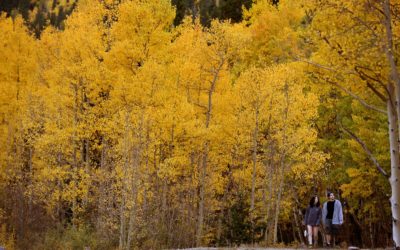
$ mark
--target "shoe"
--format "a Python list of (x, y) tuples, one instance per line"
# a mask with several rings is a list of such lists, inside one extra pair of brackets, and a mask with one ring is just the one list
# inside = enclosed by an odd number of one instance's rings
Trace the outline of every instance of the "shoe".
[(309, 246), (308, 244), (308, 248), (311, 249), (314, 247), (310, 244)]
[(330, 243), (326, 243), (326, 248), (331, 248), (331, 244)]

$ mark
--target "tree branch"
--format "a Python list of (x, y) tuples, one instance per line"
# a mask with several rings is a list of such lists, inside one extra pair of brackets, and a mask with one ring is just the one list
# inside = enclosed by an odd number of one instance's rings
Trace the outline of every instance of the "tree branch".
[(381, 109), (377, 107), (373, 106), (369, 104), (364, 100), (347, 89), (343, 87), (337, 83), (333, 81), (326, 79), (325, 80), (329, 83), (330, 83), (343, 91), (349, 95), (353, 98), (355, 99), (361, 104), (365, 107), (372, 110), (385, 114), (387, 114), (386, 110)]
[(379, 172), (384, 176), (387, 178), (389, 178), (388, 174), (386, 172), (380, 165), (376, 158), (374, 157), (372, 153), (368, 148), (364, 142), (353, 133), (349, 130), (343, 127), (342, 124), (339, 124), (342, 130), (348, 134), (352, 138), (358, 142), (363, 149), (368, 155), (371, 160), (374, 164)]
[(294, 57), (295, 60), (309, 64), (318, 68), (319, 68), (330, 71), (336, 73), (343, 74), (343, 73), (351, 75), (357, 75), (357, 72), (353, 71), (341, 72), (328, 66), (323, 65), (312, 61), (306, 60), (303, 59), (298, 57)]
[[(372, 83), (369, 83), (368, 79), (372, 80), (372, 81), (377, 83), (384, 89), (388, 96), (390, 96), (390, 94), (386, 86), (380, 79), (381, 76), (369, 68), (360, 66), (355, 66), (355, 71), (359, 74), (360, 78), (366, 81), (367, 81), (367, 86), (371, 88), (372, 87), (368, 86), (369, 84), (372, 85)], [(387, 100), (387, 98), (383, 94), (379, 92), (375, 92), (375, 90), (373, 90), (380, 98), (386, 102)], [(371, 72), (375, 74), (375, 77), (373, 77), (364, 72), (363, 69), (364, 69)]]
[(366, 83), (368, 88), (370, 88), (382, 101), (386, 103), (387, 102), (387, 98), (375, 88), (376, 87), (372, 85), (372, 82), (371, 84), (368, 80)]
[[(343, 87), (337, 83), (333, 81), (326, 79), (325, 80), (329, 83), (330, 83), (343, 91), (358, 101), (365, 107), (372, 110), (385, 114), (387, 114), (386, 110), (381, 109), (376, 107), (369, 104), (364, 100), (347, 89)], [(340, 72), (327, 66), (322, 65), (314, 62), (295, 57), (296, 60), (309, 64), (322, 69), (327, 70), (332, 72), (341, 74), (343, 72)], [(357, 72), (347, 72), (347, 74), (353, 74), (358, 75)]]
[(387, 102), (387, 98), (380, 92), (378, 90), (369, 80), (371, 80), (378, 83), (384, 88), (385, 92), (389, 95), (389, 93), (386, 87), (387, 86), (384, 86), (380, 80), (376, 78), (370, 76), (361, 70), (362, 67), (360, 67), (356, 66), (355, 69), (359, 76), (362, 80), (366, 81), (367, 87), (371, 89), (382, 101), (386, 103)]

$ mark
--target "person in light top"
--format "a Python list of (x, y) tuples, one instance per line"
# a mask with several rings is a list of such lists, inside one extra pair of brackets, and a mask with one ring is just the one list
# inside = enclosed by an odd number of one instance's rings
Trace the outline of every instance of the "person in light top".
[[(328, 247), (330, 247), (332, 242), (333, 247), (335, 244), (335, 239), (337, 235), (341, 225), (343, 224), (343, 216), (342, 205), (340, 201), (335, 199), (335, 197), (333, 193), (332, 192), (328, 192), (327, 197), (328, 197), (328, 201), (327, 201), (323, 204), (322, 213), (322, 221), (324, 225), (324, 228), (326, 232), (326, 242)], [(333, 242), (330, 241), (333, 240)]]

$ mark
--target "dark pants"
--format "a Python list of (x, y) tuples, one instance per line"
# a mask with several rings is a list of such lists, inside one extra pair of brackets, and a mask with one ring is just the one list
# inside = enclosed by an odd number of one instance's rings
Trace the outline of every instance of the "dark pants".
[(330, 219), (326, 219), (325, 226), (325, 230), (327, 234), (335, 236), (338, 234), (340, 227), (340, 225), (336, 224), (332, 224), (332, 220)]

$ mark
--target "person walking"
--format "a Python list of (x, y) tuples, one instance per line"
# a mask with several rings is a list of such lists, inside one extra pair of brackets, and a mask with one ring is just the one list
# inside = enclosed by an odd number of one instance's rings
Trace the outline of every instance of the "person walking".
[(313, 196), (310, 200), (309, 205), (307, 208), (304, 219), (304, 223), (307, 227), (307, 232), (309, 247), (310, 248), (312, 247), (314, 242), (314, 247), (316, 247), (318, 243), (318, 232), (320, 223), (321, 213), (321, 209), (319, 200), (318, 196)]
[(340, 201), (335, 199), (334, 193), (330, 192), (329, 191), (327, 195), (328, 199), (323, 205), (322, 212), (322, 220), (326, 234), (326, 241), (327, 247), (330, 247), (331, 245), (335, 246), (335, 241), (340, 227), (343, 223), (343, 216), (342, 205)]

